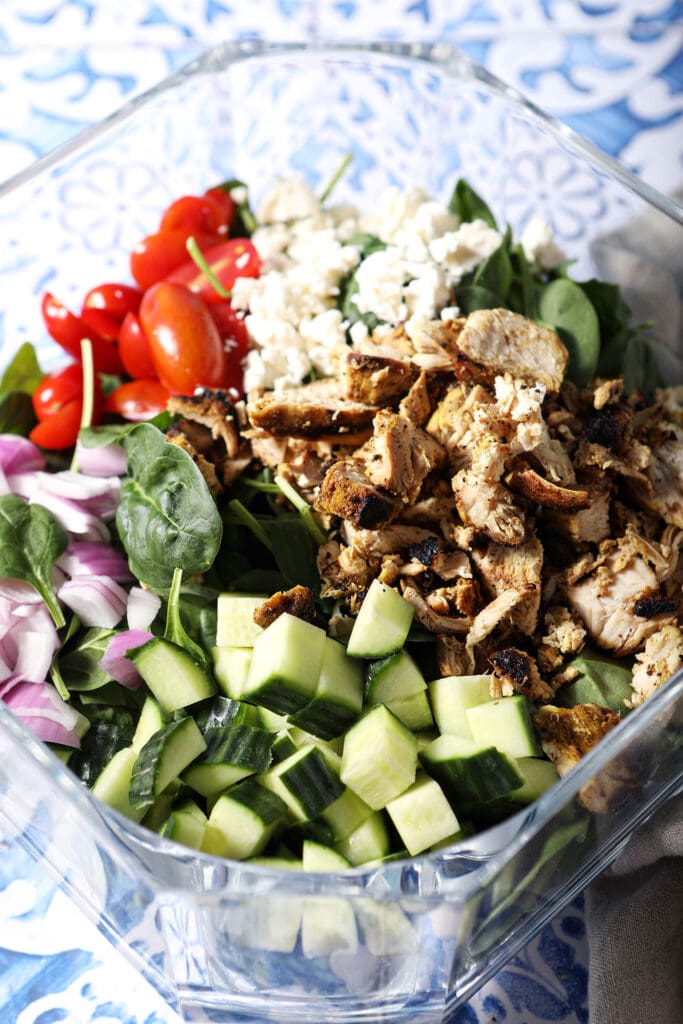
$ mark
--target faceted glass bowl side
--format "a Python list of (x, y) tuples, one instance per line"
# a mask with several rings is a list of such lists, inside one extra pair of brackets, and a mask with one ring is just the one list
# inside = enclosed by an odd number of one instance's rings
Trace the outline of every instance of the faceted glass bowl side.
[[(60, 361), (60, 352), (46, 340), (38, 309), (46, 288), (74, 308), (93, 283), (127, 278), (128, 252), (141, 237), (153, 230), (168, 200), (235, 176), (249, 183), (256, 198), (276, 175), (303, 175), (320, 193), (348, 151), (354, 159), (333, 197), (368, 209), (386, 186), (416, 184), (445, 200), (461, 175), (488, 201), (498, 220), (519, 234), (534, 212), (549, 220), (578, 277), (600, 276), (622, 285), (638, 319), (659, 312), (658, 349), (669, 378), (681, 380), (680, 300), (682, 212), (527, 104), (457, 52), (445, 47), (319, 48), (244, 45), (222, 46), (0, 189), (0, 364), (5, 365), (22, 340), (35, 342), (44, 368)], [(0, 825), (36, 857), (171, 1000), (178, 996), (189, 1018), (209, 1011), (227, 1020), (319, 1021), (442, 1020), (608, 864), (630, 832), (681, 784), (680, 726), (683, 683), (679, 678), (634, 714), (530, 810), (444, 853), (337, 876), (274, 872), (194, 854), (124, 821), (95, 802), (77, 781), (0, 706)], [(606, 814), (587, 811), (585, 788), (593, 777), (593, 799), (603, 798)]]

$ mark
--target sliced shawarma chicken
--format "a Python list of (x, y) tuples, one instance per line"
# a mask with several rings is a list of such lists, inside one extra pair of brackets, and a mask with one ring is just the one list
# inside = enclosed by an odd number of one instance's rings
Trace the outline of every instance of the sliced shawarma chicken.
[(683, 633), (678, 625), (667, 625), (649, 637), (642, 652), (636, 655), (631, 685), (633, 693), (632, 697), (625, 703), (632, 708), (641, 704), (666, 682), (671, 676), (683, 666)]
[(599, 543), (609, 537), (611, 533), (610, 514), (610, 504), (612, 485), (608, 476), (593, 471), (581, 479), (580, 488), (588, 494), (589, 503), (586, 508), (574, 511), (561, 509), (547, 512), (545, 520), (550, 528), (557, 531), (569, 539), (579, 543)]
[(619, 722), (619, 717), (609, 709), (592, 703), (567, 708), (545, 705), (536, 710), (533, 717), (534, 723), (543, 751), (555, 765), (561, 777), (579, 762), (582, 757)]
[(402, 523), (391, 523), (378, 530), (358, 528), (346, 521), (342, 526), (341, 533), (346, 544), (352, 547), (366, 558), (380, 558), (386, 555), (399, 553), (408, 561), (419, 547), (434, 553), (440, 547), (442, 540), (435, 532), (415, 526)]
[(543, 618), (543, 630), (541, 638), (536, 648), (539, 665), (542, 671), (553, 672), (559, 667), (567, 656), (578, 653), (584, 646), (586, 634), (584, 626), (573, 617), (566, 607), (558, 605), (548, 608)]
[(444, 677), (465, 675), (469, 673), (471, 665), (464, 643), (455, 636), (437, 635), (436, 640), (436, 662), (440, 676)]
[(659, 546), (628, 532), (620, 541), (606, 541), (601, 544), (598, 557), (591, 572), (565, 589), (570, 608), (580, 616), (594, 642), (601, 648), (612, 650), (618, 656), (623, 656), (641, 649), (649, 637), (663, 626), (676, 622), (675, 612), (663, 612), (649, 617), (638, 614), (638, 602), (646, 600), (659, 592), (658, 570), (663, 573), (667, 564), (664, 554)]
[(453, 478), (451, 482), (458, 512), (464, 524), (473, 527), (498, 543), (519, 547), (524, 543), (526, 532), (525, 514), (508, 489), (496, 481), (491, 481), (479, 475), (476, 468), (460, 470)]
[(344, 383), (329, 377), (280, 392), (258, 392), (248, 395), (247, 410), (251, 425), (268, 431), (274, 435), (313, 438), (335, 434), (354, 433), (370, 425), (378, 408), (374, 406), (345, 398)]
[(413, 504), (427, 476), (443, 464), (445, 457), (444, 449), (434, 438), (402, 416), (383, 409), (373, 419), (373, 437), (356, 453), (356, 457), (363, 460), (366, 474), (373, 484), (383, 487), (400, 496), (405, 504)]
[(314, 595), (308, 587), (297, 585), (289, 590), (277, 592), (267, 599), (254, 610), (253, 618), (255, 623), (265, 629), (281, 615), (287, 613), (310, 623), (315, 623), (317, 619)]
[(347, 357), (346, 374), (346, 392), (349, 399), (376, 406), (394, 405), (401, 397), (407, 394), (418, 376), (418, 370), (409, 363), (390, 357), (351, 351)]
[(497, 651), (488, 658), (493, 671), (490, 687), (491, 696), (496, 699), (518, 693), (535, 702), (551, 700), (556, 690), (542, 679), (534, 657), (526, 652), (513, 647), (509, 647)]
[(412, 585), (403, 583), (402, 596), (415, 607), (415, 620), (433, 633), (449, 636), (462, 636), (467, 632), (471, 624), (471, 618), (454, 614), (442, 614), (430, 608), (422, 594)]
[(526, 589), (504, 591), (495, 598), (480, 611), (472, 621), (466, 640), (466, 648), (473, 665), (474, 662), (474, 649), (498, 629), (511, 624), (511, 615), (514, 609), (527, 595)]
[(207, 429), (214, 440), (222, 440), (225, 447), (225, 452), (230, 459), (237, 458), (240, 446), (240, 437), (237, 425), (234, 405), (227, 391), (202, 389), (192, 396), (170, 396), (167, 405), (168, 411), (181, 416)]
[(381, 486), (373, 484), (366, 474), (364, 463), (359, 459), (347, 458), (333, 464), (327, 471), (324, 477), (314, 506), (322, 512), (337, 516), (359, 527), (371, 529), (388, 522), (396, 517), (402, 505), (401, 498)]
[[(455, 374), (462, 379), (492, 385), (496, 376), (506, 373), (531, 385), (541, 382), (550, 392), (559, 392), (568, 361), (567, 349), (554, 331), (511, 311), (500, 308), (473, 311), (468, 318), (454, 341)], [(447, 332), (447, 322), (442, 330)]]
[(399, 413), (419, 427), (424, 427), (433, 411), (443, 387), (443, 381), (441, 376), (421, 371), (419, 375), (401, 401), (399, 405)]
[(543, 547), (536, 535), (531, 535), (523, 545), (514, 548), (490, 541), (483, 547), (472, 550), (470, 556), (479, 576), (485, 587), (493, 597), (509, 591), (515, 591), (524, 595), (516, 604), (510, 616), (512, 624), (529, 636), (533, 635), (536, 629), (541, 596), (541, 577), (543, 565)]
[(504, 478), (506, 485), (532, 502), (546, 508), (567, 513), (575, 513), (590, 507), (590, 499), (588, 493), (581, 489), (564, 487), (547, 480), (532, 468), (516, 468), (509, 473)]
[[(651, 461), (645, 470), (645, 474), (651, 486), (651, 494), (642, 496), (646, 508), (658, 514), (666, 523), (683, 528), (683, 430), (677, 429), (674, 435), (653, 447)], [(641, 497), (635, 490), (634, 496)]]
[(344, 547), (334, 540), (329, 540), (318, 549), (317, 566), (321, 581), (321, 597), (334, 599), (345, 598), (358, 593), (366, 591), (379, 568), (380, 560), (370, 561), (352, 548)]

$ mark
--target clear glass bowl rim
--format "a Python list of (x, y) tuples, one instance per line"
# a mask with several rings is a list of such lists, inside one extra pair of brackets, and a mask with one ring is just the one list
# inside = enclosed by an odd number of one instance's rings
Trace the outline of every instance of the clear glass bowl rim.
[(616, 160), (557, 118), (549, 114), (450, 43), (336, 42), (276, 42), (256, 40), (223, 41), (195, 57), (175, 72), (119, 107), (116, 111), (70, 138), (0, 184), (0, 199), (59, 163), (127, 120), (159, 93), (173, 88), (195, 75), (212, 73), (244, 60), (277, 58), (300, 55), (304, 58), (323, 58), (351, 61), (355, 56), (379, 60), (389, 58), (430, 66), (448, 76), (471, 79), (519, 108), (529, 120), (560, 138), (576, 154), (678, 223), (683, 225), (683, 206), (638, 177)]

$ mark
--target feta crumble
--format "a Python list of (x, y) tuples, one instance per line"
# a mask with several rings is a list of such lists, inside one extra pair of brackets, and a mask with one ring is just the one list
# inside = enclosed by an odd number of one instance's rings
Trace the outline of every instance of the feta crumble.
[(528, 261), (536, 271), (555, 269), (565, 260), (566, 256), (563, 250), (556, 244), (550, 225), (538, 215), (534, 214), (529, 220), (525, 227), (520, 239), (523, 249)]

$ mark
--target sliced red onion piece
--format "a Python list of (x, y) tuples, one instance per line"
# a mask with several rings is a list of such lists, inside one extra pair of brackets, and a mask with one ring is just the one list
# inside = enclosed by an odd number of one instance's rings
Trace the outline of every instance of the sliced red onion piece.
[(102, 519), (86, 510), (76, 502), (49, 494), (43, 493), (34, 499), (30, 498), (30, 503), (40, 504), (49, 509), (69, 533), (83, 540), (96, 541), (110, 541), (109, 531)]
[(7, 482), (12, 492), (34, 503), (42, 504), (54, 511), (62, 503), (66, 503), (64, 507), (77, 507), (85, 514), (111, 519), (115, 514), (120, 494), (120, 481), (118, 477), (97, 478), (69, 471), (65, 471), (58, 473), (29, 472), (7, 475)]
[(4, 700), (6, 696), (15, 686), (24, 681), (21, 676), (15, 673), (10, 673), (0, 683), (0, 699)]
[(76, 450), (77, 463), (82, 472), (94, 477), (106, 477), (119, 476), (125, 474), (127, 458), (124, 449), (116, 443), (93, 448), (86, 447), (77, 441)]
[(71, 541), (68, 546), (66, 552), (57, 560), (57, 566), (67, 575), (71, 577), (83, 575), (98, 575), (110, 577), (120, 582), (126, 582), (133, 578), (129, 570), (127, 560), (118, 550), (108, 544), (90, 541)]
[(39, 632), (32, 629), (26, 629), (22, 633), (20, 642), (18, 646), (18, 654), (14, 668), (15, 673), (22, 675), (24, 679), (30, 682), (38, 683), (45, 680), (49, 672), (53, 656), (59, 645), (59, 641), (55, 630), (52, 635), (44, 631)]
[(129, 629), (112, 637), (99, 665), (118, 682), (131, 689), (137, 688), (142, 683), (142, 678), (132, 662), (126, 656), (126, 652), (142, 645), (153, 637), (152, 632), (135, 629)]
[(28, 440), (19, 436), (10, 434), (0, 434), (0, 467), (7, 476), (16, 473), (35, 470), (44, 470), (45, 460), (39, 449)]
[(21, 681), (12, 687), (3, 699), (12, 712), (23, 721), (36, 737), (44, 741), (78, 748), (80, 744), (77, 728), (81, 716), (62, 699), (54, 687), (48, 683), (36, 683)]
[(161, 606), (161, 600), (156, 594), (139, 587), (132, 587), (128, 596), (127, 613), (127, 621), (130, 629), (147, 630), (154, 620)]
[(23, 581), (10, 579), (0, 579), (0, 597), (8, 599), (12, 603), (19, 603), (23, 605), (33, 605), (40, 604), (43, 600), (39, 593), (29, 584)]
[(64, 583), (58, 591), (58, 598), (77, 614), (82, 624), (87, 627), (113, 628), (118, 624), (125, 612), (127, 603), (127, 593), (119, 584), (106, 576), (86, 575), (76, 577)]

